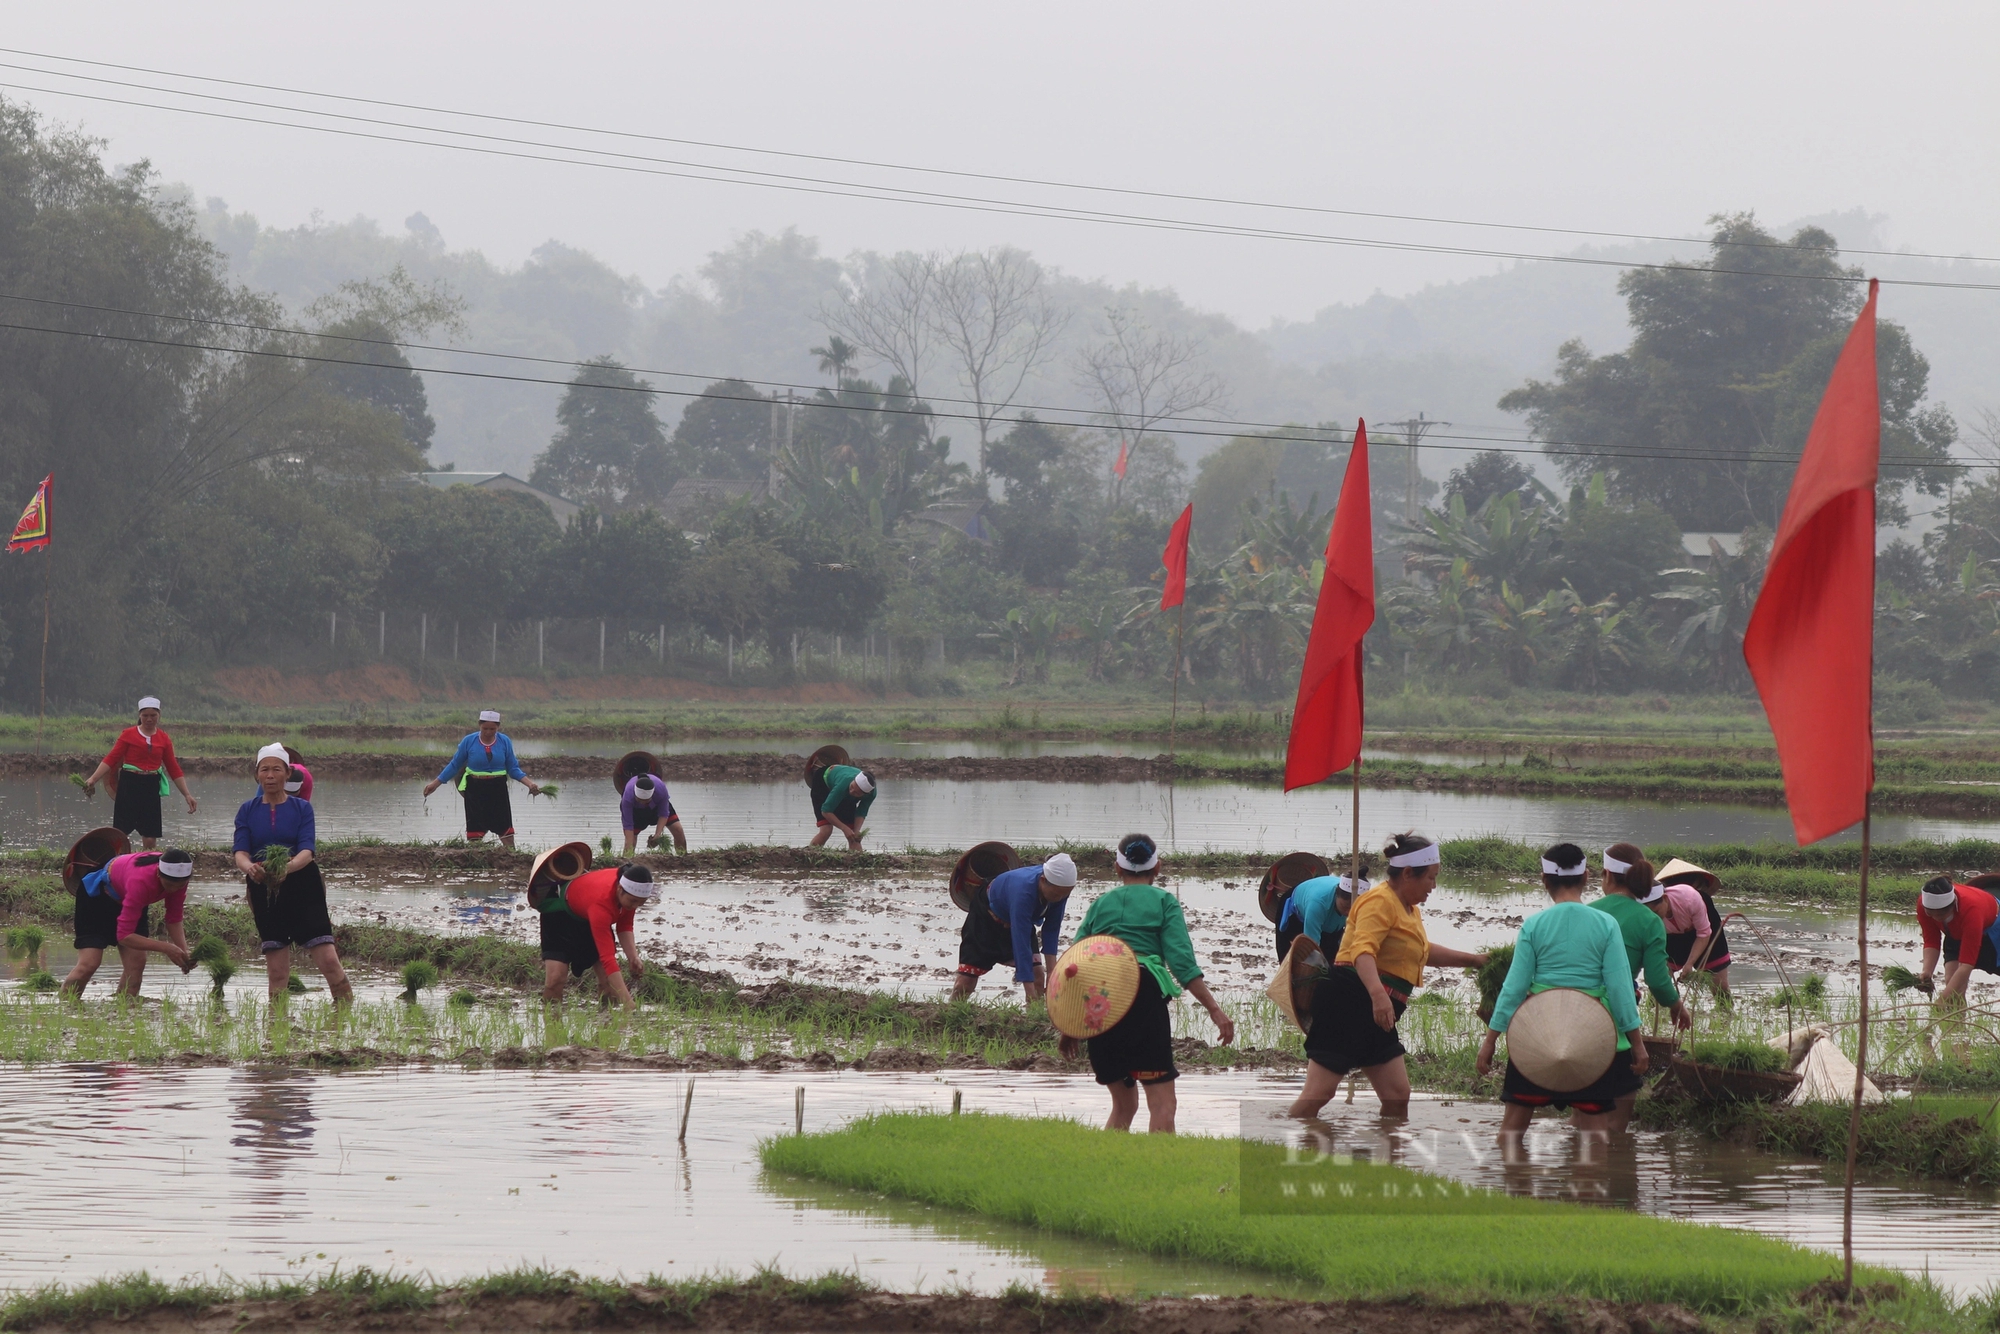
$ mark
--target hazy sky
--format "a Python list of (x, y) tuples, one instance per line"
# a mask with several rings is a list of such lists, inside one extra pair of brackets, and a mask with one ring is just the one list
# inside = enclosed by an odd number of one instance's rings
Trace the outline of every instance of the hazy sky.
[[(347, 3), (309, 6), (193, 0), (171, 4), (69, 2), (11, 8), (0, 43), (50, 54), (458, 109), (801, 152), (1286, 203), (1570, 227), (1687, 234), (1714, 210), (1753, 208), (1772, 222), (1859, 205), (1886, 216), (1892, 244), (1951, 253), (1999, 254), (2000, 178), (1991, 67), (2000, 14), (1991, 4), (1189, 4), (896, 4)], [(1177, 287), (1190, 301), (1252, 323), (1490, 269), (1495, 261), (1115, 227), (781, 192), (356, 140), (0, 88), (111, 140), (115, 160), (150, 157), (165, 175), (281, 226), (366, 213), (393, 230), (421, 209), (448, 240), (511, 264), (556, 237), (658, 285), (746, 230), (797, 226), (831, 251), (1019, 244), (1079, 275)], [(1221, 218), (1309, 231), (1522, 250), (1569, 250), (1580, 239), (1098, 197), (1067, 202), (1163, 216)], [(743, 157), (626, 140), (621, 150), (860, 180), (883, 179), (852, 168)], [(157, 93), (85, 85), (9, 68), (0, 84), (68, 87), (157, 102)], [(1051, 197), (1019, 187), (931, 178), (920, 187), (1014, 199)], [(91, 74), (160, 84), (162, 79), (98, 69)], [(546, 139), (547, 131), (458, 125)]]

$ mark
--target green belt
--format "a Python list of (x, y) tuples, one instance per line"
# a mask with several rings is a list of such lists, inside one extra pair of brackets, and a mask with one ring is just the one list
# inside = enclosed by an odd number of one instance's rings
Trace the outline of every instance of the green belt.
[(152, 771), (142, 770), (130, 764), (122, 764), (121, 769), (125, 772), (140, 774), (157, 774), (159, 786), (159, 794), (164, 797), (169, 794), (170, 788), (169, 780), (163, 769)]
[[(1407, 1001), (1413, 994), (1413, 984), (1401, 977), (1383, 972), (1378, 968), (1378, 978), (1385, 988), (1401, 996)], [(1351, 965), (1335, 965), (1343, 970), (1359, 974), (1357, 970)]]
[(1135, 954), (1140, 965), (1151, 973), (1165, 998), (1171, 1000), (1182, 994), (1182, 987), (1159, 955), (1140, 953), (1135, 950)]
[(504, 779), (510, 776), (506, 771), (477, 771), (469, 769), (462, 771), (457, 787), (460, 792), (464, 791), (470, 778), (499, 778)]

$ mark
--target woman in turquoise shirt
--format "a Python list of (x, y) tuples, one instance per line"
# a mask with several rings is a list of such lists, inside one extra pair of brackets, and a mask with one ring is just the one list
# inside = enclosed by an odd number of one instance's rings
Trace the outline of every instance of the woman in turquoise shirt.
[(1515, 954), (1477, 1058), (1477, 1067), (1482, 1076), (1491, 1070), (1500, 1035), (1506, 1031), (1518, 1006), (1532, 993), (1559, 988), (1583, 991), (1606, 1005), (1619, 1035), (1617, 1052), (1605, 1073), (1588, 1087), (1569, 1092), (1546, 1089), (1527, 1079), (1509, 1058), (1503, 1084), (1503, 1131), (1525, 1131), (1538, 1107), (1572, 1108), (1578, 1130), (1607, 1130), (1619, 1097), (1638, 1091), (1647, 1067), (1646, 1051), (1622, 934), (1614, 918), (1581, 902), (1588, 877), (1585, 853), (1571, 842), (1550, 847), (1542, 856), (1543, 883), (1554, 904), (1522, 923)]

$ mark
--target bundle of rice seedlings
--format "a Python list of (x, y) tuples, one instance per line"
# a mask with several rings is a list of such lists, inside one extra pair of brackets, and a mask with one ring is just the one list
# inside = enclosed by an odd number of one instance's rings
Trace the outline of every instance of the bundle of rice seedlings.
[(68, 775), (70, 782), (80, 790), (87, 789), (88, 785), (84, 776), (78, 773), (73, 772)]
[(602, 854), (608, 858), (612, 850), (612, 839), (608, 834), (600, 837), (600, 849)]
[(1882, 969), (1881, 978), (1886, 989), (1892, 994), (1915, 988), (1928, 992), (1933, 989), (1928, 979), (1919, 978), (1913, 971), (1900, 965), (1888, 965)]
[(213, 993), (221, 994), (226, 983), (232, 978), (236, 971), (236, 965), (225, 956), (202, 961), (212, 982)]
[(5, 937), (5, 948), (10, 956), (33, 958), (38, 955), (45, 940), (44, 932), (39, 926), (27, 925), (6, 928)]
[(478, 1003), (478, 997), (475, 991), (467, 987), (461, 987), (454, 990), (448, 998), (448, 1004), (455, 1006), (470, 1006)]
[(537, 792), (531, 795), (544, 796), (553, 799), (559, 795), (559, 784), (552, 782), (540, 784)]
[(205, 964), (229, 960), (227, 944), (219, 937), (214, 935), (208, 935), (201, 938), (189, 952), (196, 963)]
[(1797, 985), (1782, 988), (1773, 995), (1773, 1004), (1805, 1007), (1815, 1005), (1824, 1000), (1826, 992), (1826, 978), (1822, 975), (1813, 974), (1805, 976)]
[(400, 972), (405, 988), (403, 999), (415, 1000), (419, 992), (435, 985), (440, 975), (437, 966), (428, 960), (418, 959), (406, 963)]
[(1490, 1020), (1515, 954), (1515, 945), (1509, 944), (1488, 952), (1487, 961), (1475, 974), (1475, 983), (1480, 998), (1477, 1014), (1482, 1019)]
[(1786, 1070), (1786, 1053), (1765, 1043), (1750, 1041), (1710, 1041), (1693, 1043), (1689, 1057), (1696, 1063), (1731, 1070), (1765, 1073), (1777, 1073)]
[(268, 846), (261, 852), (261, 860), (265, 875), (265, 885), (268, 893), (277, 893), (286, 875), (287, 868), (293, 855), (292, 851), (283, 845), (273, 844)]
[(287, 993), (292, 994), (305, 994), (309, 989), (307, 985), (298, 974), (290, 974), (287, 981)]
[(31, 991), (44, 992), (56, 990), (60, 984), (52, 974), (42, 970), (35, 970), (26, 975), (20, 984)]

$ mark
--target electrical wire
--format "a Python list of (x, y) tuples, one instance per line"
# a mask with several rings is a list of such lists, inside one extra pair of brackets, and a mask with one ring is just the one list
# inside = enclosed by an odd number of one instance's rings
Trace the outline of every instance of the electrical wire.
[[(1045, 204), (768, 172), (710, 164), (646, 165), (674, 161), (526, 141), (512, 141), (556, 151), (538, 152), (486, 143), (458, 143), (298, 122), (1, 81), (0, 88), (335, 136), (449, 150), (478, 155), (834, 197), (1018, 217), (1031, 217), (1158, 231), (1408, 253), (1421, 253), (1542, 263), (1557, 263), (1633, 271), (1687, 271), (1690, 265), (1348, 236)], [(1855, 284), (1869, 280), (1866, 274), (1837, 272), (1818, 274), (1773, 272), (1759, 269), (1702, 266), (1699, 272), (1777, 280)], [(1937, 279), (1879, 278), (1885, 286), (2000, 292), (2000, 284)], [(434, 127), (375, 121), (379, 124), (430, 134), (468, 134)], [(335, 115), (298, 108), (278, 108), (302, 115)], [(567, 155), (580, 152), (597, 155), (588, 159)], [(497, 141), (499, 136), (473, 136)]]
[[(495, 123), (873, 169), (1064, 190), (1343, 217), (1603, 239), (1680, 243), (1701, 238), (1340, 208), (944, 168), (697, 139), (464, 110), (196, 74), (0, 46), (0, 53), (194, 82)], [(358, 119), (341, 113), (264, 103), (0, 61), (0, 66), (54, 77), (144, 89), (172, 95), (230, 101), (309, 115)], [(2000, 263), (2000, 257), (1932, 252), (1796, 246), (1782, 241), (1759, 242), (1731, 241), (1729, 247), (1874, 257)], [(462, 134), (444, 127), (423, 127), (439, 133)]]
[[(0, 321), (0, 330), (264, 358), (383, 371), (401, 370), (471, 379), (569, 388), (575, 381), (460, 368), (413, 366), (407, 368), (279, 349), (252, 348)], [(1641, 450), (1564, 442), (1548, 443), (1592, 457), (1723, 463), (1796, 463), (1797, 456), (1783, 453)], [(970, 422), (978, 420), (973, 414), (937, 411), (933, 408), (812, 402), (795, 405), (819, 411), (834, 410)], [(772, 399), (630, 385), (587, 385), (591, 389), (771, 405)], [(1970, 470), (1976, 468), (2000, 468), (2000, 464), (1884, 457), (1880, 461), (1881, 468)], [(1427, 436), (1424, 447), (1453, 452), (1547, 453), (1547, 445), (1521, 446), (1429, 445)], [(1286, 427), (1287, 438), (1336, 444), (1349, 443), (1338, 429), (1323, 433), (1312, 428)], [(1171, 435), (1235, 438), (1241, 431), (1176, 428)], [(1050, 425), (1095, 429), (1100, 423), (1085, 421), (1051, 421)], [(1383, 442), (1401, 447), (1402, 441)]]

